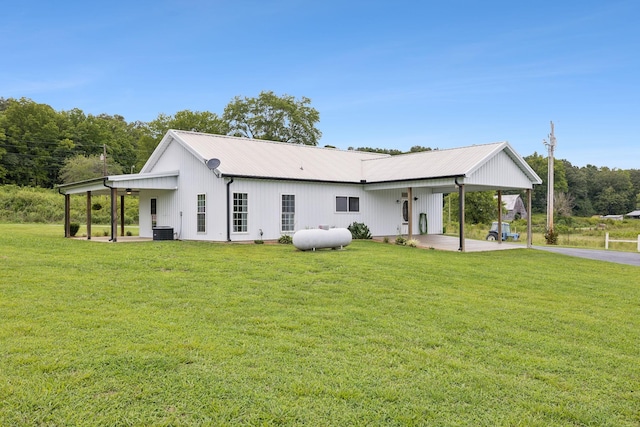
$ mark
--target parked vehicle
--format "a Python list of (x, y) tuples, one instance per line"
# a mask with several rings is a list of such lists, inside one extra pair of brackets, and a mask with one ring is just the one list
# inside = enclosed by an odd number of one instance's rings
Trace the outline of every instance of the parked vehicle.
[[(510, 223), (502, 222), (501, 233), (502, 231), (502, 241), (507, 241), (510, 237), (513, 241), (517, 241), (519, 238), (519, 233), (511, 232)], [(486, 240), (494, 241), (498, 240), (498, 221), (493, 222), (490, 230), (487, 236), (486, 235)]]

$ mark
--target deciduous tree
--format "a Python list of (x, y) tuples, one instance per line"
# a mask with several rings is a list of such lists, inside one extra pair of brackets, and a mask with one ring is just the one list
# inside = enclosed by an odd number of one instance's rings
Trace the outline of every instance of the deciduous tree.
[(257, 98), (244, 98), (236, 97), (224, 109), (223, 118), (229, 125), (229, 134), (236, 136), (316, 146), (321, 136), (321, 132), (314, 126), (319, 122), (319, 111), (309, 106), (311, 99), (304, 97), (298, 100), (289, 95), (277, 96), (272, 91), (262, 92)]
[[(497, 202), (494, 191), (484, 191), (482, 192), (469, 192), (465, 194), (465, 222), (473, 224), (486, 224), (491, 222), (497, 220), (498, 212)], [(445, 197), (451, 200), (445, 200), (445, 206), (451, 206), (451, 218), (457, 220), (459, 217), (459, 197), (458, 193), (451, 193)], [(507, 212), (503, 205), (503, 213)]]

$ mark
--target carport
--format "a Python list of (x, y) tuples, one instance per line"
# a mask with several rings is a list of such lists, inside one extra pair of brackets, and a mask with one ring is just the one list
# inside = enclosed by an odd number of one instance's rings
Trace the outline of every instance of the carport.
[[(502, 191), (525, 191), (528, 211), (531, 212), (531, 192), (534, 186), (542, 183), (541, 179), (526, 162), (511, 146), (507, 141), (493, 144), (478, 145), (456, 149), (438, 150), (363, 161), (364, 167), (367, 177), (367, 190), (406, 189), (408, 196), (409, 227), (408, 232), (409, 239), (413, 238), (413, 225), (412, 193), (415, 188), (428, 187), (432, 192), (445, 194), (457, 192), (459, 196), (459, 251), (465, 252), (465, 196), (466, 192), (485, 191), (497, 191), (496, 215), (500, 229), (502, 222)], [(527, 224), (528, 235), (526, 247), (532, 247), (531, 215), (528, 215)], [(387, 178), (391, 170), (395, 179), (391, 181)]]
[(120, 216), (121, 236), (124, 235), (125, 196), (138, 194), (142, 190), (152, 189), (159, 190), (176, 190), (178, 186), (179, 171), (151, 174), (130, 174), (101, 177), (84, 181), (60, 185), (56, 187), (61, 195), (65, 195), (65, 237), (70, 237), (70, 196), (76, 194), (83, 194), (87, 196), (86, 211), (87, 240), (91, 240), (91, 221), (92, 195), (110, 195), (110, 214), (111, 222), (110, 241), (117, 242), (118, 214), (118, 195), (120, 199)]

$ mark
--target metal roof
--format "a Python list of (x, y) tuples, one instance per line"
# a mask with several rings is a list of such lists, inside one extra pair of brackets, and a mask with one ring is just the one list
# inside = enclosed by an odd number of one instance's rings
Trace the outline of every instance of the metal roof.
[[(517, 203), (518, 198), (520, 198), (520, 195), (502, 195), (501, 197), (504, 205), (507, 210), (511, 210), (515, 209), (516, 201)], [(494, 197), (497, 198), (497, 196)]]
[[(205, 164), (208, 159), (216, 158), (221, 161), (217, 169), (223, 176), (231, 176), (337, 182), (359, 182), (362, 178), (361, 160), (390, 157), (383, 154), (343, 150), (244, 138), (171, 130), (160, 144), (172, 142), (166, 137), (174, 139), (182, 144)], [(143, 171), (153, 164), (151, 157), (143, 169)]]
[(57, 185), (58, 191), (64, 194), (79, 194), (87, 191), (91, 191), (97, 194), (108, 193), (111, 188), (125, 189), (128, 188), (135, 188), (175, 190), (177, 187), (177, 179), (179, 175), (179, 171), (169, 171), (157, 173), (146, 173), (114, 175), (96, 178), (72, 183)]
[(394, 180), (407, 180), (442, 177), (463, 176), (468, 174), (480, 163), (501, 147), (503, 143), (498, 143), (460, 148), (419, 152), (394, 156), (383, 161), (377, 160), (364, 162), (364, 167), (368, 182), (375, 182), (388, 181), (392, 176)]
[(217, 170), (222, 176), (228, 176), (352, 183), (377, 183), (431, 179), (447, 177), (464, 177), (472, 174), (501, 152), (505, 152), (532, 183), (538, 184), (542, 181), (507, 142), (503, 142), (450, 149), (428, 151), (394, 156), (367, 152), (350, 151), (294, 144), (176, 130), (169, 130), (140, 173), (150, 172), (166, 148), (175, 141), (182, 145), (204, 163), (213, 158), (221, 160)]

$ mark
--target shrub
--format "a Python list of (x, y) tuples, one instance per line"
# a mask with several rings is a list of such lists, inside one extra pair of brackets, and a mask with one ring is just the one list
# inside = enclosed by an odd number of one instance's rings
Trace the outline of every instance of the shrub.
[(72, 222), (74, 223), (70, 223), (70, 234), (72, 237), (76, 235), (79, 230), (80, 226), (80, 224), (78, 223)]
[(398, 245), (406, 245), (407, 239), (399, 235), (398, 235), (395, 240), (395, 243)]
[(372, 237), (369, 229), (364, 223), (352, 222), (354, 223), (347, 227), (351, 233), (353, 239), (371, 239)]
[(292, 244), (292, 237), (288, 235), (283, 235), (278, 239), (278, 243), (283, 244)]
[(254, 244), (262, 244), (265, 242), (262, 240), (257, 239), (259, 240), (254, 240)]
[(412, 247), (417, 247), (419, 245), (419, 241), (415, 239), (411, 239), (406, 241), (406, 245)]
[(552, 228), (548, 228), (545, 233), (544, 236), (547, 244), (550, 245), (557, 245), (558, 243), (558, 232), (557, 230)]
[(387, 243), (389, 243), (389, 239), (386, 235), (383, 239), (383, 243), (389, 244)]

